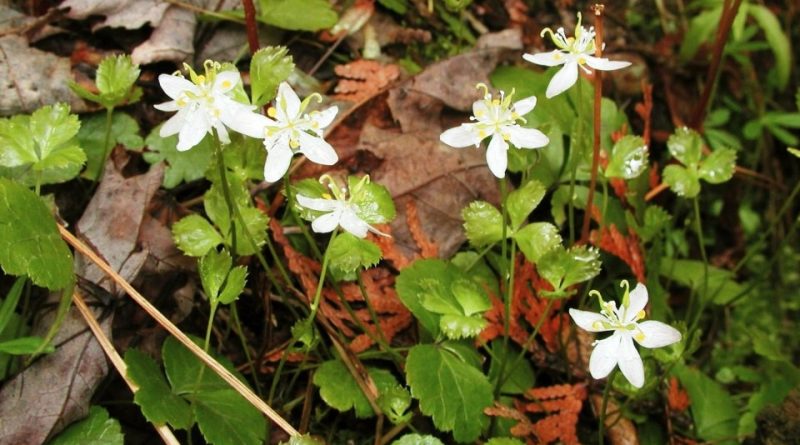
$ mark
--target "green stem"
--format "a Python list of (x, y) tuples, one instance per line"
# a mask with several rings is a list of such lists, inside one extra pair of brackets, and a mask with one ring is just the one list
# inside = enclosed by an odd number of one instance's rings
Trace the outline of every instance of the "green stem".
[(95, 183), (99, 183), (104, 174), (106, 160), (107, 160), (111, 150), (110, 143), (110, 139), (113, 122), (113, 116), (114, 108), (113, 106), (106, 109), (106, 114), (105, 133), (103, 143), (103, 157), (101, 158), (99, 167), (95, 177)]
[(241, 342), (241, 346), (243, 350), (250, 370), (257, 394), (263, 398), (262, 389), (257, 376), (257, 372), (254, 361), (249, 348), (239, 319), (237, 306), (235, 301), (230, 305), (231, 309), (231, 320), (233, 328)]
[[(525, 343), (522, 346), (522, 350), (517, 355), (511, 363), (510, 370), (516, 369), (517, 366), (524, 357), (525, 352), (527, 351), (528, 345), (532, 343), (534, 339), (547, 317), (556, 299), (550, 298), (548, 302), (533, 331), (529, 336)], [(506, 380), (511, 376), (511, 372), (507, 375), (499, 374), (499, 386), (502, 387)]]
[(605, 437), (605, 424), (607, 407), (610, 393), (610, 390), (613, 385), (614, 378), (615, 378), (617, 373), (615, 369), (611, 374), (608, 379), (604, 390), (603, 395), (599, 416), (598, 435), (598, 441), (599, 445), (603, 445)]
[(290, 185), (289, 175), (287, 173), (284, 177), (284, 187), (286, 194), (287, 208), (292, 219), (300, 229), (304, 237), (310, 246), (313, 254), (319, 262), (323, 256), (312, 236), (309, 232), (305, 224), (303, 224), (296, 213), (294, 204), (295, 198), (293, 191)]
[[(696, 196), (693, 200), (693, 205), (695, 217), (695, 229), (698, 240), (699, 248), (704, 267), (703, 285), (699, 292), (692, 293), (687, 310), (687, 323), (691, 328), (688, 334), (687, 338), (691, 339), (691, 336), (701, 316), (703, 310), (710, 299), (710, 295), (707, 295), (709, 266), (706, 252), (702, 226), (700, 209), (699, 204), (699, 200)], [(695, 306), (698, 306), (695, 312)], [(699, 303), (695, 300), (699, 299)]]
[[(573, 163), (570, 178), (568, 208), (568, 220), (570, 240), (570, 245), (574, 245), (575, 238), (574, 196), (579, 159), (578, 158), (580, 149), (579, 144), (582, 139), (583, 135), (582, 106), (582, 83), (579, 75), (577, 83), (577, 92), (578, 98), (576, 104), (576, 108), (577, 128), (575, 138), (570, 140), (570, 161)], [(587, 206), (587, 211), (591, 210)]]
[(311, 312), (308, 319), (312, 320), (315, 318), (320, 302), (322, 292), (327, 272), (329, 260), (329, 253), (330, 247), (335, 239), (337, 234), (335, 229), (332, 234), (325, 252), (323, 259), (319, 281), (311, 307)]
[[(217, 303), (211, 303), (210, 308), (210, 312), (207, 324), (204, 340), (204, 351), (208, 352), (210, 344), (210, 338), (213, 326), (213, 321), (218, 305)], [(201, 369), (205, 369), (204, 365)]]

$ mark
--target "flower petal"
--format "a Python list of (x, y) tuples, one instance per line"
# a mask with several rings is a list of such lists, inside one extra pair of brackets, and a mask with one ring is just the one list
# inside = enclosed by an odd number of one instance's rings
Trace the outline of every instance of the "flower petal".
[(178, 143), (176, 147), (178, 151), (186, 151), (198, 144), (205, 136), (211, 128), (211, 124), (208, 120), (208, 116), (201, 110), (195, 110), (187, 113), (183, 124), (178, 134)]
[(299, 152), (305, 155), (310, 161), (323, 165), (334, 165), (338, 160), (338, 156), (334, 148), (321, 137), (311, 135), (304, 132), (299, 132), (299, 144), (300, 142)]
[(570, 61), (561, 68), (551, 80), (547, 88), (546, 95), (547, 98), (551, 98), (563, 92), (575, 84), (578, 78), (578, 73), (577, 62), (573, 61)]
[(177, 111), (181, 109), (177, 104), (177, 101), (173, 100), (169, 101), (158, 104), (155, 104), (154, 107), (155, 108), (161, 111), (170, 112)]
[(282, 178), (289, 168), (293, 154), (292, 150), (289, 148), (288, 144), (275, 144), (268, 150), (264, 168), (264, 173), (265, 181), (270, 182), (276, 182)]
[(349, 209), (343, 211), (339, 222), (343, 229), (360, 238), (365, 238), (369, 229), (369, 225), (357, 216), (357, 215), (353, 210)]
[(474, 117), (479, 120), (484, 120), (488, 118), (489, 114), (489, 108), (485, 100), (479, 100), (474, 102), (472, 108)]
[(571, 308), (569, 310), (569, 314), (577, 325), (584, 330), (591, 332), (601, 332), (610, 330), (602, 326), (603, 322), (608, 322), (608, 319), (604, 316), (598, 313)]
[(197, 86), (190, 81), (181, 76), (165, 74), (161, 74), (158, 78), (160, 86), (169, 97), (176, 100), (183, 92), (188, 91), (197, 94), (199, 91)]
[(486, 156), (488, 166), (491, 172), (498, 178), (504, 178), (508, 162), (507, 155), (508, 145), (500, 134), (495, 134), (492, 137), (488, 146)]
[(307, 197), (303, 195), (297, 195), (296, 197), (298, 204), (308, 209), (313, 210), (324, 212), (331, 212), (335, 210), (341, 206), (339, 201), (330, 199), (314, 198)]
[(336, 211), (322, 215), (314, 220), (312, 223), (312, 230), (317, 233), (327, 233), (331, 232), (336, 229), (340, 222), (341, 212), (337, 211)]
[(315, 122), (317, 126), (316, 131), (317, 129), (318, 134), (321, 134), (323, 129), (327, 127), (331, 124), (335, 117), (338, 112), (338, 106), (332, 106), (324, 110), (316, 112), (313, 112), (309, 115), (313, 122)]
[(657, 348), (666, 346), (680, 341), (682, 337), (680, 332), (676, 329), (662, 322), (650, 320), (637, 324), (641, 334), (633, 336), (639, 344), (647, 348)]
[(602, 340), (596, 341), (594, 349), (590, 357), (589, 367), (590, 373), (594, 379), (600, 379), (606, 377), (614, 368), (617, 364), (622, 335), (616, 332), (611, 336)]
[(225, 93), (233, 89), (241, 80), (239, 72), (232, 70), (227, 71), (223, 71), (216, 74), (212, 88), (213, 91), (221, 93)]
[(159, 134), (162, 137), (168, 137), (179, 133), (182, 127), (184, 126), (186, 118), (190, 111), (189, 107), (180, 110), (174, 115), (165, 122), (160, 129)]
[(636, 321), (638, 313), (645, 309), (648, 301), (648, 291), (644, 284), (638, 282), (636, 286), (629, 294), (629, 306), (624, 311), (624, 315), (622, 319), (625, 324)]
[(280, 121), (285, 122), (296, 119), (300, 110), (301, 101), (290, 85), (286, 82), (282, 82), (279, 86), (276, 102), (277, 119)]
[(514, 112), (520, 116), (524, 116), (533, 110), (537, 103), (537, 99), (535, 95), (527, 98), (520, 100), (514, 103), (512, 108)]
[(584, 56), (586, 64), (595, 69), (606, 71), (622, 69), (631, 65), (631, 63), (626, 61), (612, 61), (606, 58), (599, 58), (586, 55), (588, 56)]
[(509, 126), (504, 129), (510, 136), (510, 142), (515, 146), (519, 148), (539, 148), (543, 147), (549, 143), (549, 138), (540, 131), (536, 129), (522, 127), (518, 125)]
[(624, 335), (620, 335), (621, 338), (618, 351), (618, 364), (623, 374), (632, 385), (638, 388), (642, 387), (644, 383), (644, 372), (643, 363), (639, 354), (630, 336)]
[(251, 111), (251, 107), (236, 102), (231, 99), (226, 97), (222, 102), (220, 107), (221, 111), (220, 119), (230, 128), (239, 133), (258, 139), (264, 138), (265, 129), (270, 120), (266, 117), (260, 114)]
[(524, 54), (523, 59), (529, 62), (540, 65), (547, 66), (557, 66), (565, 63), (567, 60), (564, 55), (560, 50), (553, 50), (555, 51), (533, 54)]
[(459, 148), (467, 147), (473, 145), (477, 147), (481, 140), (475, 128), (474, 124), (465, 123), (457, 127), (452, 128), (445, 131), (440, 135), (440, 141), (452, 147)]

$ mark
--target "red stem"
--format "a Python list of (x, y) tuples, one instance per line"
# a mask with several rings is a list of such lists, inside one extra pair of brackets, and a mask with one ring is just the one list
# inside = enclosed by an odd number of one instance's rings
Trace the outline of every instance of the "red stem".
[[(593, 125), (593, 156), (591, 170), (590, 182), (586, 206), (579, 244), (583, 244), (588, 242), (594, 195), (597, 179), (600, 154), (601, 107), (602, 93), (602, 78), (600, 70), (594, 69), (594, 102)], [(595, 52), (596, 57), (602, 57), (603, 27), (603, 16), (604, 4), (595, 4), (593, 8), (595, 15), (595, 43), (596, 47)]]
[(258, 29), (256, 21), (256, 11), (252, 0), (242, 0), (242, 3), (244, 10), (246, 26), (246, 31), (249, 48), (251, 55), (258, 51), (260, 45), (259, 44)]

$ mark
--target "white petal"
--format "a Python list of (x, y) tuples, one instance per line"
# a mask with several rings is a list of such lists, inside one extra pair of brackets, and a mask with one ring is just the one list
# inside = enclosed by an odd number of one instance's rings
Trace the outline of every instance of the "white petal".
[(551, 80), (547, 88), (546, 95), (547, 98), (551, 98), (563, 92), (575, 84), (578, 78), (578, 71), (577, 62), (572, 61), (565, 64), (556, 74)]
[(492, 137), (488, 146), (486, 156), (488, 166), (491, 172), (498, 178), (504, 178), (508, 162), (507, 155), (508, 145), (500, 134), (495, 134)]
[(276, 105), (277, 117), (279, 121), (286, 122), (297, 118), (300, 108), (301, 102), (298, 96), (287, 82), (283, 82), (279, 85)]
[(533, 110), (537, 102), (536, 96), (532, 96), (513, 103), (513, 111), (517, 113), (519, 116), (523, 116), (527, 114)]
[(330, 212), (334, 211), (340, 207), (341, 205), (339, 201), (330, 199), (314, 198), (307, 197), (303, 195), (297, 195), (296, 197), (297, 201), (301, 206), (311, 210), (326, 212)]
[(331, 232), (336, 229), (339, 223), (341, 212), (336, 211), (322, 215), (314, 220), (312, 223), (312, 230), (317, 233), (327, 233)]
[(471, 146), (478, 146), (481, 140), (477, 132), (474, 124), (465, 124), (444, 131), (440, 136), (440, 141), (452, 147), (459, 148)]
[(322, 137), (314, 136), (304, 132), (300, 132), (299, 137), (299, 152), (305, 155), (310, 161), (323, 165), (334, 165), (338, 160), (338, 155), (331, 145), (326, 142)]
[(322, 130), (331, 124), (335, 117), (338, 112), (338, 106), (332, 106), (328, 108), (319, 112), (314, 112), (310, 114), (311, 119), (317, 124), (317, 129), (320, 134)]
[(630, 323), (636, 320), (637, 314), (643, 310), (647, 304), (648, 300), (648, 292), (644, 284), (638, 282), (636, 286), (629, 294), (629, 306), (625, 310), (622, 319), (624, 324)]
[(591, 332), (603, 332), (611, 329), (604, 328), (602, 324), (604, 322), (608, 322), (608, 319), (604, 316), (598, 313), (580, 310), (572, 308), (569, 310), (569, 314), (578, 326), (584, 330)]
[(489, 113), (489, 109), (487, 105), (485, 100), (479, 100), (474, 102), (472, 108), (474, 117), (479, 120), (483, 120), (487, 119)]
[(264, 167), (264, 173), (265, 181), (270, 182), (276, 182), (282, 178), (289, 168), (293, 154), (292, 150), (289, 148), (288, 144), (284, 145), (274, 144), (268, 151)]
[(177, 111), (181, 109), (177, 104), (177, 101), (173, 100), (169, 101), (158, 104), (155, 104), (154, 107), (155, 108), (161, 111), (170, 112)]
[(662, 322), (650, 320), (638, 324), (638, 327), (641, 332), (641, 336), (634, 335), (634, 337), (641, 346), (648, 348), (654, 348), (663, 347), (677, 342), (681, 340), (681, 333), (676, 329)]
[(230, 139), (228, 131), (223, 122), (217, 120), (213, 125), (213, 127), (216, 131), (221, 144), (226, 145), (230, 143)]
[(366, 237), (369, 225), (358, 217), (354, 211), (350, 210), (346, 210), (341, 213), (340, 225), (347, 231), (360, 238)]
[(586, 64), (595, 69), (607, 71), (616, 70), (627, 67), (631, 65), (631, 63), (626, 61), (612, 61), (606, 58), (599, 58), (591, 56), (584, 56), (586, 60)]
[(179, 131), (177, 149), (179, 151), (186, 151), (198, 144), (211, 129), (211, 125), (206, 114), (200, 110), (196, 110), (187, 114), (183, 125)]
[(212, 90), (216, 92), (225, 93), (233, 89), (240, 81), (240, 75), (238, 71), (223, 71), (218, 73), (215, 78)]
[(160, 129), (159, 134), (162, 137), (168, 137), (179, 133), (181, 129), (184, 125), (186, 118), (190, 111), (190, 108), (184, 108), (174, 115), (164, 123)]
[(613, 370), (617, 363), (622, 335), (616, 331), (611, 337), (597, 341), (590, 357), (590, 361), (589, 366), (592, 377), (596, 379), (600, 379), (605, 377)]
[(543, 147), (549, 143), (549, 138), (537, 129), (525, 128), (518, 125), (514, 125), (503, 128), (510, 135), (510, 142), (515, 146), (519, 148), (538, 148)]
[(180, 76), (165, 74), (161, 74), (158, 79), (161, 87), (168, 96), (173, 99), (177, 99), (183, 92), (188, 91), (196, 94), (199, 92), (197, 86), (190, 81)]
[(523, 59), (529, 62), (540, 65), (547, 66), (557, 66), (565, 63), (566, 61), (563, 53), (559, 50), (554, 50), (554, 51), (542, 53), (532, 54), (524, 54)]
[(644, 372), (643, 363), (639, 354), (635, 347), (632, 339), (626, 335), (621, 335), (618, 353), (618, 364), (623, 374), (632, 385), (638, 388), (642, 387), (644, 383)]
[(251, 111), (251, 107), (243, 105), (226, 98), (226, 99), (234, 104), (226, 103), (220, 107), (222, 111), (220, 118), (228, 127), (237, 132), (251, 137), (259, 139), (264, 137), (266, 125), (271, 121), (266, 117), (260, 114)]

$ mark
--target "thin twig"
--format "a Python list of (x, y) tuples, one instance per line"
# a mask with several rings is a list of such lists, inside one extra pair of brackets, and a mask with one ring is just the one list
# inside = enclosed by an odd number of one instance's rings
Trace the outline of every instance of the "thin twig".
[[(103, 350), (119, 374), (134, 394), (139, 390), (138, 385), (130, 379), (127, 373), (127, 366), (123, 359), (118, 353), (98, 322), (93, 313), (89, 308), (80, 294), (77, 291), (72, 294), (72, 299), (81, 314)], [(167, 425), (161, 425), (153, 424), (156, 430), (166, 445), (181, 445)]]
[(244, 9), (245, 21), (245, 25), (248, 43), (251, 56), (257, 52), (260, 46), (258, 34), (258, 29), (255, 16), (257, 14), (252, 0), (242, 0), (242, 4)]
[(287, 433), (292, 436), (299, 436), (299, 432), (294, 428), (274, 410), (262, 400), (249, 388), (195, 343), (156, 308), (127, 281), (122, 277), (103, 259), (82, 241), (70, 232), (58, 222), (58, 228), (61, 235), (71, 246), (95, 264), (129, 295), (134, 301), (172, 335), (254, 406)]

